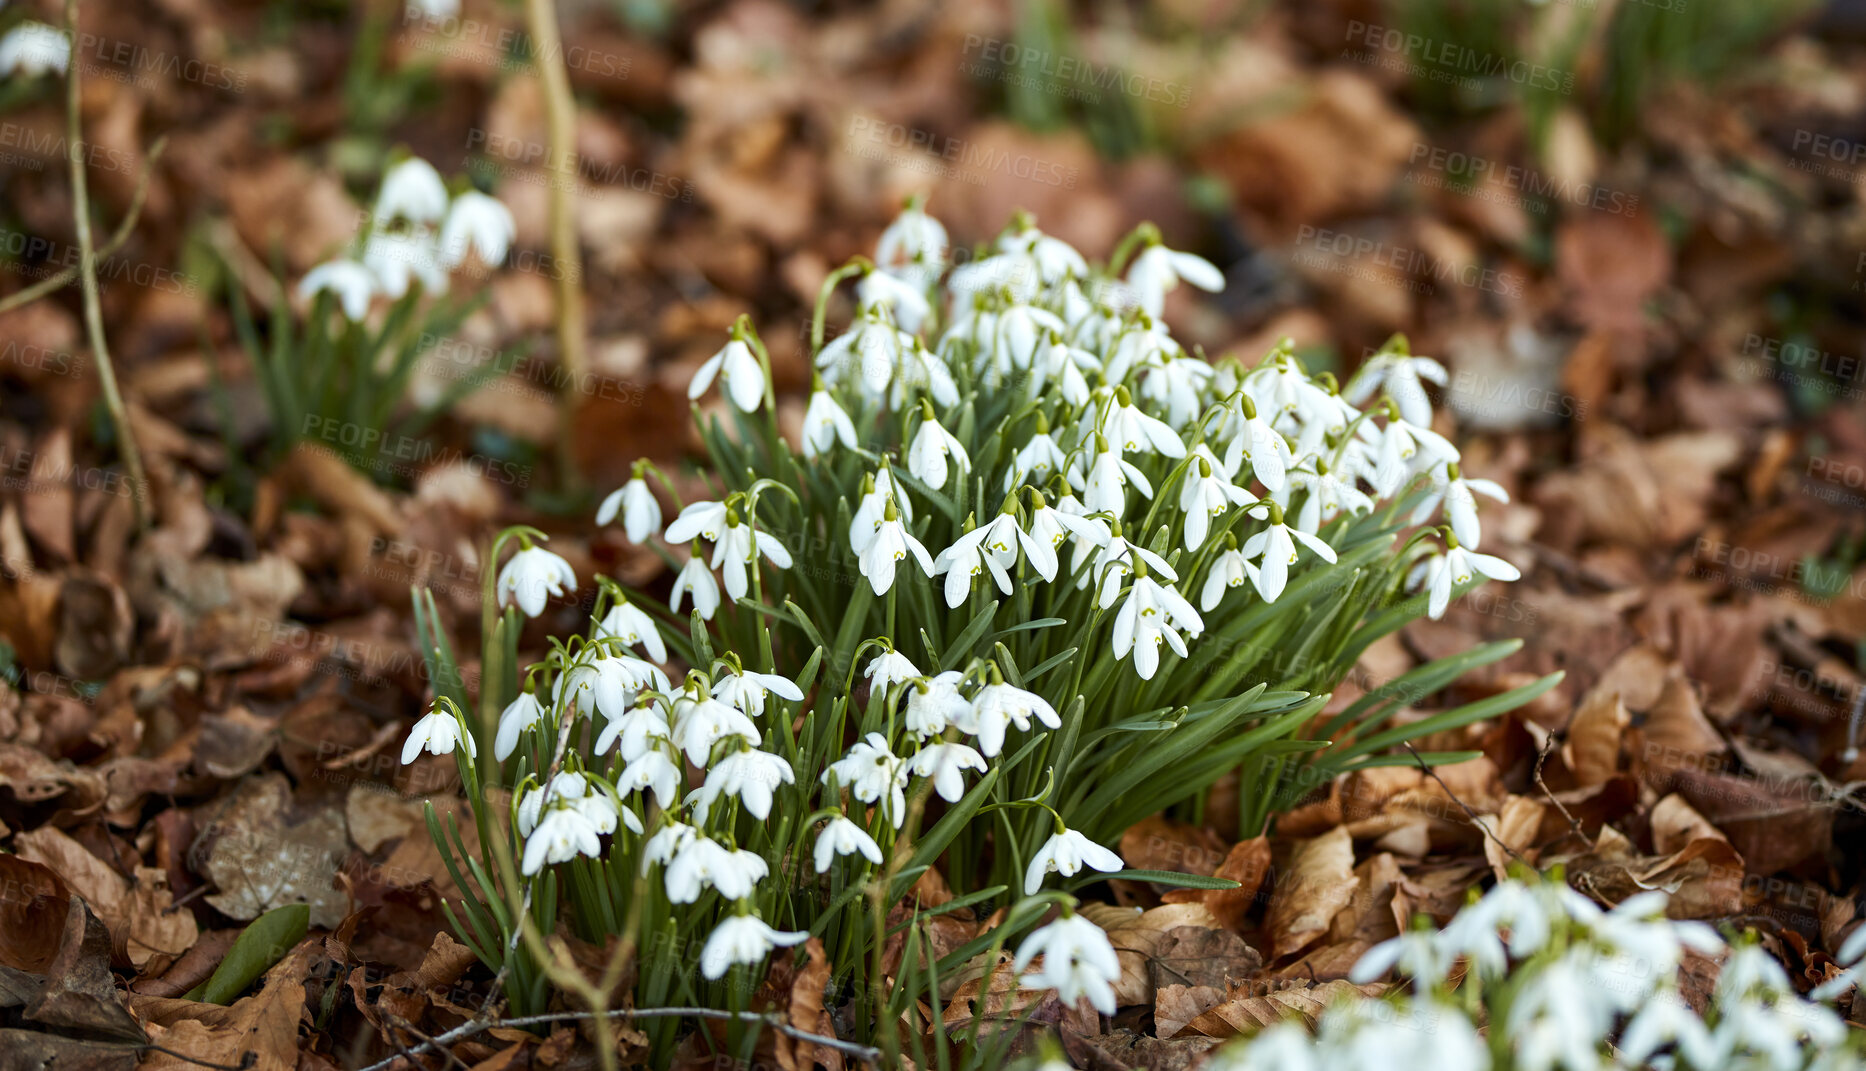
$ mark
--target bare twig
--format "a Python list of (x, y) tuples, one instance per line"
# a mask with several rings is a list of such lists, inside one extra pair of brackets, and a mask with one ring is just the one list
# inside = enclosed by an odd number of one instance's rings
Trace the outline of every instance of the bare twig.
[(533, 62), (539, 74), (545, 100), (551, 169), (557, 173), (550, 192), (549, 221), (557, 287), (556, 332), (564, 378), (566, 400), (574, 407), (579, 394), (586, 365), (585, 319), (581, 264), (572, 203), (578, 185), (577, 158), (575, 147), (575, 103), (567, 74), (554, 0), (526, 0), (527, 19), (533, 43)]
[[(80, 118), (80, 71), (82, 64), (70, 63), (67, 73), (67, 144), (74, 206), (73, 210), (80, 254), (79, 273), (83, 283), (84, 313), (89, 340), (97, 362), (104, 399), (116, 431), (119, 451), (129, 476), (136, 527), (141, 530), (148, 522), (148, 488), (142, 461), (118, 384), (103, 327), (96, 270), (97, 254), (91, 230), (88, 184)], [(77, 0), (65, 0), (64, 11), (69, 40), (78, 41)]]
[[(140, 217), (155, 164), (166, 148), (166, 136), (162, 136), (153, 143), (146, 157), (132, 194), (132, 199), (127, 212), (109, 239), (97, 252), (97, 260), (104, 260), (115, 254), (127, 241)], [(80, 265), (73, 265), (25, 288), (0, 298), (0, 314), (36, 300), (77, 280), (80, 272)]]
[(1402, 744), (1415, 759), (1422, 770), (1443, 788), (1451, 800), (1463, 809), (1473, 824), (1490, 840), (1516, 861), (1529, 865), (1520, 853), (1498, 837), (1480, 818), (1450, 787), (1410, 742), (1402, 741)]
[[(644, 1009), (614, 1009), (600, 1017), (633, 1019), (687, 1017), (760, 1023), (790, 1037), (844, 1053), (878, 1068), (882, 1054), (879, 1049), (798, 1029), (768, 1014), (747, 1011), (735, 1012), (693, 1007), (668, 1007)], [(562, 1012), (495, 1021), (473, 1021), (406, 1049), (410, 1057), (458, 1041), (496, 1027), (519, 1028), (557, 1022), (590, 1020), (599, 1017), (587, 1012)], [(369, 1066), (361, 1071), (385, 1071), (404, 1057), (400, 1052)]]
[(1551, 734), (1544, 741), (1539, 751), (1534, 768), (1534, 780), (1537, 786), (1568, 822), (1573, 833), (1586, 842), (1588, 839), (1582, 826), (1547, 786), (1543, 778), (1543, 770), (1546, 759), (1553, 749), (1555, 738)]

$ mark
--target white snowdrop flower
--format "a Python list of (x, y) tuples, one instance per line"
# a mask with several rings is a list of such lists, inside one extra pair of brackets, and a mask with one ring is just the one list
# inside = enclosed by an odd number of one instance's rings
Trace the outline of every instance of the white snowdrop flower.
[(875, 260), (881, 269), (924, 287), (937, 278), (941, 265), (946, 261), (950, 245), (947, 232), (941, 223), (930, 216), (916, 202), (909, 205), (883, 232), (877, 242)]
[(1733, 948), (1720, 973), (1714, 993), (1718, 1003), (1732, 1005), (1757, 996), (1778, 997), (1794, 994), (1788, 978), (1780, 963), (1757, 944), (1743, 944)]
[(923, 290), (912, 281), (878, 269), (866, 274), (857, 285), (858, 308), (862, 310), (885, 309), (904, 332), (917, 332), (932, 310)]
[(1032, 989), (1055, 989), (1063, 1004), (1072, 1006), (1085, 995), (1094, 1007), (1105, 1015), (1113, 1015), (1117, 1008), (1112, 984), (1119, 979), (1121, 971), (1117, 954), (1104, 931), (1083, 916), (1070, 914), (1032, 933), (1021, 945), (1014, 961), (1014, 970), (1021, 972), (1040, 954), (1043, 961), (1041, 970), (1023, 978), (1022, 987)]
[(1226, 470), (1235, 477), (1244, 461), (1251, 465), (1251, 473), (1273, 493), (1281, 493), (1286, 485), (1286, 474), (1295, 464), (1287, 440), (1260, 415), (1255, 401), (1241, 388), (1232, 397), (1217, 436), (1228, 441), (1224, 458)]
[(1079, 556), (1084, 548), (1094, 549), (1105, 546), (1112, 537), (1112, 531), (1104, 521), (1049, 507), (1038, 494), (1038, 505), (1033, 509), (1029, 531), (1032, 539), (1049, 545), (1055, 550), (1060, 550), (1065, 540), (1072, 536), (1076, 539)]
[(1274, 602), (1286, 586), (1289, 566), (1297, 561), (1296, 542), (1300, 542), (1317, 556), (1332, 564), (1338, 559), (1331, 546), (1314, 535), (1288, 526), (1284, 523), (1281, 510), (1272, 505), (1270, 516), (1271, 523), (1267, 528), (1252, 535), (1241, 549), (1246, 560), (1259, 560), (1258, 572), (1255, 581), (1258, 591), (1267, 602)]
[(681, 840), (666, 865), (664, 884), (670, 901), (675, 904), (694, 903), (706, 887), (714, 887), (728, 900), (741, 899), (751, 893), (758, 882), (768, 875), (768, 864), (756, 853), (742, 850), (730, 851), (708, 837), (695, 834)]
[(1067, 326), (1054, 314), (1039, 307), (1028, 305), (1015, 305), (1004, 310), (996, 317), (992, 343), (979, 351), (980, 370), (987, 373), (985, 380), (993, 386), (1002, 381), (1002, 377), (1014, 371), (1031, 369), (1047, 339), (1057, 337), (1067, 332)]
[(876, 596), (884, 594), (892, 587), (898, 563), (911, 553), (927, 577), (934, 575), (934, 562), (924, 546), (906, 529), (899, 519), (894, 505), (890, 500), (885, 509), (884, 518), (875, 531), (874, 538), (858, 557), (858, 567), (861, 574), (869, 580)]
[(646, 874), (652, 864), (668, 865), (691, 843), (700, 838), (701, 834), (693, 827), (672, 819), (665, 817), (655, 834), (649, 837), (643, 846), (642, 874)]
[(1104, 373), (1107, 383), (1121, 383), (1137, 370), (1158, 368), (1177, 358), (1184, 356), (1184, 351), (1163, 322), (1145, 315), (1126, 325), (1116, 339), (1107, 360)]
[(1039, 287), (1039, 270), (1033, 258), (1023, 253), (1000, 253), (960, 265), (951, 274), (947, 283), (955, 307), (970, 308), (980, 295), (1002, 293), (1014, 301), (1027, 302), (1037, 298)]
[(875, 865), (881, 865), (884, 857), (878, 844), (862, 827), (843, 815), (838, 815), (827, 823), (816, 839), (813, 851), (816, 873), (826, 873), (835, 857), (859, 853)]
[(451, 754), (457, 745), (463, 744), (469, 758), (476, 758), (476, 745), (472, 736), (452, 713), (438, 705), (414, 724), (402, 751), (402, 765), (408, 765), (424, 750), (436, 755)]
[(989, 768), (978, 751), (967, 745), (953, 742), (942, 742), (923, 747), (909, 761), (910, 772), (915, 776), (931, 780), (938, 795), (949, 802), (958, 802), (965, 794), (964, 770), (971, 769), (983, 772)]
[(720, 591), (717, 583), (702, 557), (696, 555), (688, 560), (676, 577), (670, 597), (670, 610), (679, 615), (684, 597), (691, 595), (693, 608), (698, 611), (703, 619), (711, 621), (720, 603)]
[(1053, 384), (1065, 402), (1076, 407), (1085, 406), (1091, 397), (1091, 391), (1084, 370), (1099, 370), (1100, 362), (1091, 354), (1058, 341), (1042, 348), (1033, 362), (1028, 397), (1035, 398)]
[(430, 22), (442, 21), (456, 17), (459, 13), (460, 7), (459, 0), (406, 0), (405, 10), (417, 13)]
[(1540, 1071), (1559, 1066), (1572, 1071), (1592, 1071), (1600, 1066), (1599, 1046), (1613, 1026), (1613, 1010), (1587, 971), (1570, 956), (1557, 960), (1531, 975), (1510, 1005), (1505, 1027), (1513, 1038), (1521, 1039), (1516, 1051), (1522, 1066)]
[(533, 785), (520, 799), (515, 815), (516, 826), (521, 836), (529, 836), (539, 823), (547, 798), (554, 804), (561, 803), (583, 798), (589, 791), (588, 781), (580, 772), (564, 771), (555, 775), (548, 786)]
[(1010, 231), (999, 237), (997, 244), (1000, 251), (1024, 254), (1035, 264), (1037, 280), (1047, 286), (1054, 286), (1070, 278), (1086, 278), (1089, 274), (1088, 266), (1082, 255), (1066, 242), (1045, 234), (1034, 226), (1031, 218), (1025, 217)]
[(749, 345), (741, 339), (735, 338), (729, 341), (700, 367), (689, 384), (688, 393), (690, 399), (698, 399), (711, 385), (716, 377), (721, 381), (723, 390), (740, 410), (747, 413), (756, 411), (764, 397), (766, 386), (763, 368)]
[(515, 224), (509, 209), (498, 199), (471, 189), (456, 197), (449, 208), (440, 233), (441, 260), (448, 268), (457, 268), (466, 261), (469, 251), (477, 253), (482, 263), (490, 267), (502, 263), (515, 237)]
[(1083, 493), (1083, 501), (1090, 513), (1107, 513), (1119, 519), (1125, 516), (1126, 486), (1131, 483), (1140, 489), (1143, 496), (1150, 499), (1153, 493), (1152, 485), (1140, 471), (1109, 446), (1109, 441), (1098, 432), (1092, 442), (1093, 452), (1085, 475), (1082, 467), (1083, 455), (1079, 455), (1068, 475), (1070, 485)]
[(1194, 451), (1194, 457), (1182, 483), (1179, 504), (1185, 515), (1185, 548), (1192, 552), (1203, 544), (1214, 520), (1234, 506), (1252, 505), (1258, 499), (1248, 491), (1233, 484), (1223, 475), (1223, 466), (1202, 443)]
[(1053, 542), (1048, 539), (1039, 539), (1019, 527), (1014, 513), (1007, 510), (999, 513), (987, 524), (964, 538), (976, 538), (984, 551), (999, 563), (1008, 567), (1016, 562), (1020, 548), (1029, 564), (1047, 581), (1054, 581), (1059, 567)]
[(718, 980), (734, 965), (756, 965), (763, 962), (774, 947), (796, 945), (808, 939), (808, 931), (778, 931), (751, 915), (735, 915), (723, 919), (710, 935), (701, 952), (701, 967), (703, 975), (710, 980)]
[[(1552, 932), (1549, 907), (1544, 898), (1521, 881), (1501, 881), (1475, 904), (1459, 911), (1440, 933), (1440, 940), (1450, 954), (1467, 958), (1485, 978), (1505, 977), (1509, 957), (1526, 958), (1544, 947)], [(1507, 952), (1499, 931), (1504, 929), (1511, 933)]]
[(1435, 932), (1411, 930), (1372, 947), (1357, 961), (1349, 974), (1349, 980), (1357, 984), (1364, 984), (1379, 979), (1396, 967), (1412, 979), (1421, 998), (1445, 979), (1457, 957), (1444, 949)]
[(495, 739), (495, 758), (502, 761), (509, 757), (515, 750), (522, 733), (536, 726), (544, 717), (545, 711), (532, 691), (521, 691), (516, 698), (505, 707), (501, 715)]
[[(552, 686), (552, 707), (558, 709), (571, 708), (582, 717), (593, 717), (601, 704), (598, 697), (599, 686), (602, 682), (602, 675), (599, 667), (593, 663), (583, 662), (569, 666), (557, 675)], [(612, 705), (609, 710), (619, 714), (624, 707)]]
[(970, 731), (975, 724), (972, 714), (972, 702), (960, 693), (959, 686), (964, 676), (955, 670), (942, 672), (924, 680), (916, 680), (906, 691), (905, 727), (910, 732), (922, 737), (936, 736), (944, 732), (949, 725), (956, 725), (964, 731)]
[(1862, 976), (1866, 971), (1866, 925), (1856, 926), (1840, 946), (1835, 956), (1835, 961), (1846, 969), (1813, 990), (1810, 995), (1814, 1000), (1831, 1000), (1844, 993), (1848, 989), (1861, 984)]
[(631, 653), (602, 655), (581, 667), (594, 672), (593, 692), (596, 707), (608, 718), (620, 717), (633, 708), (640, 692), (651, 689), (663, 692), (669, 691), (669, 682), (665, 673), (655, 664), (636, 657)]
[(1002, 490), (1009, 492), (1013, 487), (1027, 483), (1034, 486), (1043, 486), (1052, 475), (1059, 473), (1066, 467), (1066, 456), (1050, 435), (1047, 421), (1039, 410), (1037, 416), (1037, 431), (1014, 454), (1007, 471)]
[(1471, 582), (1476, 575), (1507, 581), (1519, 579), (1521, 574), (1517, 568), (1499, 557), (1465, 550), (1457, 544), (1457, 537), (1453, 534), (1444, 553), (1430, 555), (1415, 565), (1408, 577), (1408, 588), (1429, 591), (1428, 615), (1435, 620), (1442, 618), (1454, 587)]
[(811, 397), (803, 420), (802, 451), (805, 457), (811, 459), (827, 455), (834, 443), (839, 442), (846, 449), (854, 449), (857, 439), (851, 418), (819, 382)]
[(311, 269), (302, 279), (298, 291), (300, 297), (308, 300), (321, 292), (328, 291), (335, 296), (346, 318), (353, 322), (359, 322), (365, 318), (378, 285), (374, 273), (362, 263), (351, 259), (339, 258), (321, 264)]
[(658, 748), (650, 748), (630, 761), (618, 777), (617, 789), (624, 792), (650, 791), (654, 794), (657, 805), (665, 809), (673, 803), (684, 780), (684, 772), (667, 753)]
[(1125, 659), (1131, 650), (1136, 671), (1142, 680), (1150, 680), (1158, 670), (1159, 646), (1162, 640), (1183, 659), (1188, 649), (1178, 633), (1182, 630), (1195, 637), (1203, 630), (1203, 622), (1194, 609), (1171, 587), (1163, 587), (1149, 577), (1139, 576), (1134, 579), (1129, 597), (1117, 614), (1113, 629), (1112, 646), (1117, 659)]
[(871, 690), (886, 690), (894, 685), (923, 676), (912, 662), (899, 652), (889, 649), (874, 657), (865, 668), (864, 675), (869, 681)]
[(912, 523), (913, 515), (910, 498), (901, 492), (888, 467), (883, 467), (864, 480), (864, 492), (851, 522), (849, 536), (852, 550), (858, 555), (866, 551), (871, 544), (890, 507), (897, 509), (903, 522)]
[(735, 670), (720, 675), (713, 683), (711, 689), (712, 696), (735, 707), (748, 715), (756, 717), (763, 713), (768, 694), (775, 693), (781, 698), (795, 702), (802, 702), (804, 694), (795, 682), (780, 675), (741, 670)]
[(1217, 607), (1228, 589), (1240, 587), (1248, 580), (1255, 582), (1257, 569), (1246, 561), (1234, 542), (1227, 549), (1219, 553), (1213, 562), (1201, 595), (1200, 608), (1208, 613)]
[(502, 608), (516, 603), (526, 616), (535, 618), (542, 613), (549, 597), (575, 593), (577, 581), (573, 570), (563, 558), (540, 546), (524, 545), (504, 566), (497, 579), (498, 605)]
[[(1754, 1000), (1734, 1000), (1719, 1004), (1720, 1016), (1713, 1038), (1716, 1056), (1710, 1067), (1765, 1067), (1775, 1071), (1795, 1071), (1803, 1066), (1801, 1028), (1792, 1013), (1785, 1014), (1789, 1000), (1770, 1005)], [(1740, 1060), (1746, 1054), (1760, 1058), (1753, 1060)]]
[(705, 767), (716, 744), (722, 740), (735, 737), (754, 747), (762, 742), (761, 734), (753, 722), (741, 711), (708, 696), (677, 709), (671, 738), (676, 747), (680, 748), (695, 767)]
[(439, 250), (430, 231), (418, 230), (413, 232), (374, 232), (365, 244), (361, 260), (377, 281), (378, 292), (392, 300), (402, 299), (418, 281), (427, 293), (438, 296), (447, 293), (449, 285), (448, 275), (439, 258)]
[(553, 809), (527, 838), (520, 871), (528, 876), (537, 874), (544, 865), (564, 862), (579, 855), (595, 858), (602, 854), (596, 827), (584, 813), (576, 808), (565, 807)]
[(728, 513), (728, 508), (725, 503), (701, 499), (685, 507), (667, 529), (665, 537), (669, 543), (680, 544), (699, 538), (717, 542), (724, 532)]
[(1344, 510), (1354, 515), (1371, 511), (1374, 505), (1373, 500), (1353, 485), (1351, 477), (1347, 480), (1320, 459), (1315, 458), (1315, 472), (1299, 470), (1289, 474), (1293, 490), (1307, 492), (1297, 518), (1296, 528), (1313, 535), (1318, 532), (1321, 525), (1332, 522)]
[(742, 749), (721, 759), (709, 770), (704, 783), (689, 799), (695, 804), (695, 819), (703, 824), (713, 805), (721, 795), (736, 796), (749, 814), (761, 821), (769, 816), (774, 794), (779, 785), (794, 783), (794, 774), (788, 762), (776, 755), (753, 749)]
[(50, 72), (65, 73), (68, 69), (71, 52), (70, 42), (63, 32), (43, 23), (29, 20), (21, 23), (0, 39), (0, 75), (10, 76), (19, 75), (26, 79), (33, 79)]
[(1214, 1051), (1205, 1067), (1209, 1071), (1325, 1071), (1317, 1057), (1315, 1041), (1304, 1027), (1293, 1021), (1282, 1021), (1268, 1027), (1247, 1040), (1230, 1044)]
[(1212, 366), (1197, 357), (1179, 356), (1151, 369), (1139, 384), (1139, 393), (1166, 414), (1171, 425), (1189, 427), (1202, 411), (1207, 386), (1215, 374)]
[(934, 560), (933, 576), (943, 574), (947, 577), (944, 589), (949, 608), (956, 608), (965, 601), (970, 592), (972, 579), (988, 570), (1001, 591), (1008, 595), (1012, 590), (1012, 584), (1005, 566), (983, 548), (979, 535), (984, 529), (975, 529), (941, 552)]
[(409, 157), (392, 167), (384, 177), (377, 199), (374, 213), (378, 225), (385, 225), (399, 218), (418, 224), (439, 223), (447, 212), (449, 199), (445, 183), (432, 165), (418, 157)]
[(1033, 720), (1051, 729), (1061, 728), (1060, 717), (1048, 701), (1036, 693), (1001, 682), (987, 685), (972, 699), (972, 712), (977, 727), (974, 733), (984, 756), (995, 757), (1002, 749), (1008, 726), (1013, 724), (1021, 731), (1030, 731)]
[(663, 525), (663, 515), (658, 501), (644, 478), (639, 473), (605, 498), (599, 508), (596, 518), (597, 525), (609, 525), (620, 512), (624, 522), (624, 534), (631, 543), (642, 544)]
[(1224, 289), (1224, 276), (1212, 263), (1194, 254), (1174, 251), (1156, 242), (1135, 257), (1127, 272), (1126, 281), (1135, 294), (1141, 309), (1151, 316), (1158, 317), (1161, 313), (1166, 293), (1176, 288), (1181, 280), (1211, 293)]
[(595, 755), (604, 755), (619, 744), (621, 757), (626, 762), (631, 762), (655, 750), (656, 741), (672, 741), (673, 735), (670, 725), (657, 706), (644, 704), (631, 707), (617, 717), (609, 718), (594, 744)]
[(1025, 895), (1033, 895), (1040, 889), (1046, 874), (1057, 873), (1064, 877), (1072, 877), (1085, 866), (1108, 874), (1125, 868), (1119, 855), (1073, 830), (1063, 829), (1051, 835), (1032, 857), (1026, 871), (1024, 885)]
[(1393, 497), (1416, 473), (1459, 461), (1459, 452), (1448, 440), (1427, 428), (1413, 425), (1402, 419), (1389, 420), (1379, 432), (1372, 432), (1370, 424), (1362, 424), (1363, 440), (1373, 436), (1371, 466), (1364, 468), (1363, 474), (1381, 497)]
[(1097, 552), (1092, 570), (1078, 580), (1078, 588), (1085, 587), (1093, 579), (1099, 583), (1097, 605), (1103, 609), (1112, 608), (1126, 579), (1135, 573), (1137, 563), (1142, 563), (1170, 583), (1178, 579), (1177, 573), (1161, 556), (1127, 540), (1116, 530)]
[(1442, 505), (1445, 517), (1460, 542), (1473, 550), (1479, 548), (1481, 537), (1475, 495), (1479, 493), (1503, 503), (1510, 502), (1510, 496), (1499, 484), (1486, 479), (1466, 479), (1462, 477), (1459, 465), (1452, 461), (1443, 467), (1443, 486), (1435, 484), (1413, 513), (1409, 523), (1420, 524)]
[(1126, 387), (1119, 385), (1098, 430), (1122, 452), (1152, 452), (1177, 459), (1186, 457), (1186, 447), (1170, 425), (1142, 412), (1134, 405)]
[(844, 757), (831, 764), (821, 778), (826, 784), (832, 774), (841, 786), (847, 787), (857, 800), (868, 803), (883, 802), (883, 813), (898, 829), (905, 820), (904, 790), (908, 776), (905, 761), (892, 753), (887, 741), (881, 734), (871, 732), (862, 740), (855, 743)]
[(1618, 1043), (1620, 1065), (1629, 1068), (1643, 1067), (1658, 1049), (1668, 1044), (1675, 1044), (1677, 1052), (1694, 1068), (1708, 1068), (1717, 1066), (1716, 1054), (1711, 1035), (1703, 1020), (1674, 993), (1666, 992), (1646, 1001), (1628, 1023)]
[(909, 448), (907, 461), (910, 474), (935, 489), (942, 489), (947, 481), (949, 472), (948, 457), (962, 474), (971, 469), (970, 459), (962, 443), (944, 429), (934, 417), (930, 404), (923, 403), (924, 418)]
[(1443, 386), (1448, 382), (1448, 372), (1441, 363), (1429, 357), (1416, 357), (1406, 353), (1388, 353), (1377, 355), (1367, 361), (1350, 383), (1345, 394), (1346, 400), (1359, 405), (1374, 396), (1375, 390), (1384, 387), (1384, 394), (1393, 400), (1405, 421), (1418, 427), (1429, 427), (1431, 420), (1431, 406), (1422, 379)]
[(793, 564), (790, 554), (778, 538), (768, 533), (758, 533), (750, 523), (739, 523), (735, 513), (729, 510), (725, 529), (715, 546), (710, 565), (721, 570), (726, 593), (735, 601), (743, 599), (749, 590), (748, 571), (755, 566), (755, 557), (760, 552), (775, 568), (788, 569)]
[(595, 639), (615, 639), (628, 646), (640, 646), (656, 663), (668, 660), (665, 645), (654, 619), (619, 595), (617, 601), (596, 626), (594, 633)]

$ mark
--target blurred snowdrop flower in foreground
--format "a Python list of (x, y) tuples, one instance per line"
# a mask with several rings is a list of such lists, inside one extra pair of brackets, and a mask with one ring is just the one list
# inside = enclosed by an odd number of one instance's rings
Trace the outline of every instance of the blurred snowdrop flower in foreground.
[(515, 224), (509, 209), (498, 199), (477, 191), (468, 191), (455, 198), (447, 212), (440, 236), (441, 260), (447, 268), (456, 268), (466, 261), (469, 251), (476, 252), (484, 265), (495, 266), (503, 261), (515, 236)]
[(321, 292), (329, 292), (335, 295), (347, 319), (353, 322), (361, 321), (365, 317), (378, 285), (375, 274), (363, 264), (351, 259), (335, 259), (314, 267), (300, 280), (299, 293), (302, 298), (309, 299)]
[(1054, 989), (1065, 1005), (1072, 1005), (1085, 995), (1096, 1009), (1106, 1015), (1113, 1015), (1117, 1009), (1112, 985), (1121, 975), (1119, 959), (1105, 932), (1089, 920), (1079, 915), (1069, 914), (1034, 932), (1020, 947), (1014, 962), (1014, 970), (1022, 972), (1035, 957), (1042, 955), (1042, 970), (1023, 978), (1023, 987), (1031, 989)]
[(732, 965), (755, 965), (761, 963), (775, 946), (795, 946), (810, 937), (807, 931), (778, 931), (755, 917), (746, 915), (728, 917), (719, 924), (707, 941), (701, 953), (701, 972), (709, 979), (718, 980)]
[(65, 73), (68, 69), (71, 53), (70, 42), (62, 31), (34, 20), (21, 23), (0, 39), (0, 75), (22, 75), (29, 80), (50, 72)]
[(433, 165), (418, 157), (409, 157), (392, 167), (384, 177), (375, 206), (375, 216), (379, 227), (400, 218), (418, 224), (439, 223), (447, 213), (449, 198), (445, 183)]
[(439, 252), (429, 231), (379, 232), (371, 235), (364, 248), (363, 262), (377, 279), (380, 293), (393, 300), (399, 300), (408, 293), (413, 283), (419, 282), (428, 293), (436, 295), (446, 294), (450, 280), (439, 259)]
[(536, 617), (542, 612), (549, 597), (574, 592), (577, 586), (575, 573), (563, 558), (541, 547), (526, 545), (509, 560), (497, 578), (498, 603), (502, 607), (516, 604), (529, 617)]
[(417, 15), (429, 21), (441, 21), (457, 17), (460, 10), (460, 0), (405, 0), (407, 15), (412, 16)]

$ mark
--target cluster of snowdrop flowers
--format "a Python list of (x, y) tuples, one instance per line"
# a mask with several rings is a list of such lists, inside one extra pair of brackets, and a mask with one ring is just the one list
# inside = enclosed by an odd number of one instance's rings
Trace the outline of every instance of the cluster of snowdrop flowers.
[(71, 53), (70, 43), (65, 33), (45, 24), (29, 20), (19, 24), (0, 38), (0, 76), (20, 76), (29, 80), (53, 72), (64, 74), (68, 69)]
[[(1344, 997), (1325, 1010), (1313, 1035), (1295, 1022), (1273, 1026), (1245, 1042), (1221, 1049), (1209, 1066), (1218, 1071), (1319, 1071), (1323, 1068), (1433, 1069), (1437, 1071), (1584, 1071), (1624, 1068), (1693, 1069), (1750, 1068), (1785, 1071), (1862, 1067), (1861, 1041), (1823, 1001), (1852, 982), (1844, 977), (1805, 998), (1795, 992), (1779, 962), (1753, 941), (1728, 946), (1709, 925), (1666, 919), (1666, 893), (1646, 891), (1606, 910), (1559, 881), (1506, 880), (1456, 915), (1442, 930), (1418, 929), (1372, 948), (1353, 969), (1351, 980), (1370, 983), (1395, 970), (1411, 979), (1406, 994), (1387, 1000)], [(1686, 1002), (1677, 975), (1688, 951), (1720, 960), (1718, 980), (1702, 1015)], [(1854, 958), (1866, 952), (1865, 927), (1849, 942)], [(1466, 968), (1455, 988), (1452, 979), (1460, 962)]]
[(510, 212), (498, 199), (471, 189), (452, 195), (438, 171), (425, 160), (411, 156), (390, 167), (383, 180), (358, 253), (331, 260), (312, 268), (300, 282), (299, 293), (305, 299), (326, 291), (333, 294), (346, 317), (354, 322), (363, 320), (376, 296), (399, 302), (418, 284), (428, 295), (446, 294), (451, 271), (464, 265), (474, 253), (485, 266), (499, 265), (504, 259), (515, 236), (515, 224)]
[[(817, 937), (855, 1000), (886, 991), (865, 977), (882, 955), (873, 905), (905, 904), (916, 881), (937, 867), (960, 894), (993, 897), (1018, 921), (1124, 866), (1108, 845), (1137, 818), (1196, 796), (1262, 745), (1303, 732), (1331, 683), (1318, 673), (1297, 682), (1223, 653), (1287, 644), (1329, 667), (1364, 628), (1378, 627), (1412, 570), (1427, 593), (1511, 570), (1474, 550), (1481, 539), (1473, 497), (1501, 490), (1461, 475), (1457, 450), (1377, 387), (1425, 375), (1397, 342), (1384, 351), (1364, 409), (1284, 344), (1253, 366), (1187, 352), (1160, 317), (1175, 289), (1217, 290), (1223, 273), (1143, 227), (1101, 268), (1023, 217), (956, 270), (947, 231), (915, 204), (883, 233), (874, 253), (830, 274), (813, 325), (808, 404), (779, 411), (769, 353), (751, 321), (742, 317), (689, 383), (697, 433), (709, 457), (696, 492), (644, 459), (597, 508), (596, 520), (663, 559), (674, 575), (663, 591), (637, 591), (600, 576), (587, 631), (557, 638), (536, 665), (486, 670), (494, 684), (475, 723), (438, 708), (407, 743), (495, 773), (519, 800), (504, 826), (526, 893), (558, 888), (584, 938), (597, 942), (638, 916), (644, 957), (704, 941), (699, 976), (735, 986), (774, 951)], [(1114, 954), (1093, 924), (1068, 914), (1024, 938), (1017, 966), (1028, 982), (1111, 1011)], [(579, 593), (578, 577), (536, 532), (516, 531), (519, 542), (488, 587), (507, 642), (554, 598)], [(825, 342), (827, 308), (844, 282), (854, 303), (847, 328)], [(384, 212), (430, 212), (420, 188), (396, 189)], [(501, 909), (474, 916), (515, 943)], [(645, 961), (641, 985), (685, 970)], [(666, 988), (641, 989), (650, 1004), (678, 1003)], [(500, 826), (476, 803), (482, 840)]]

